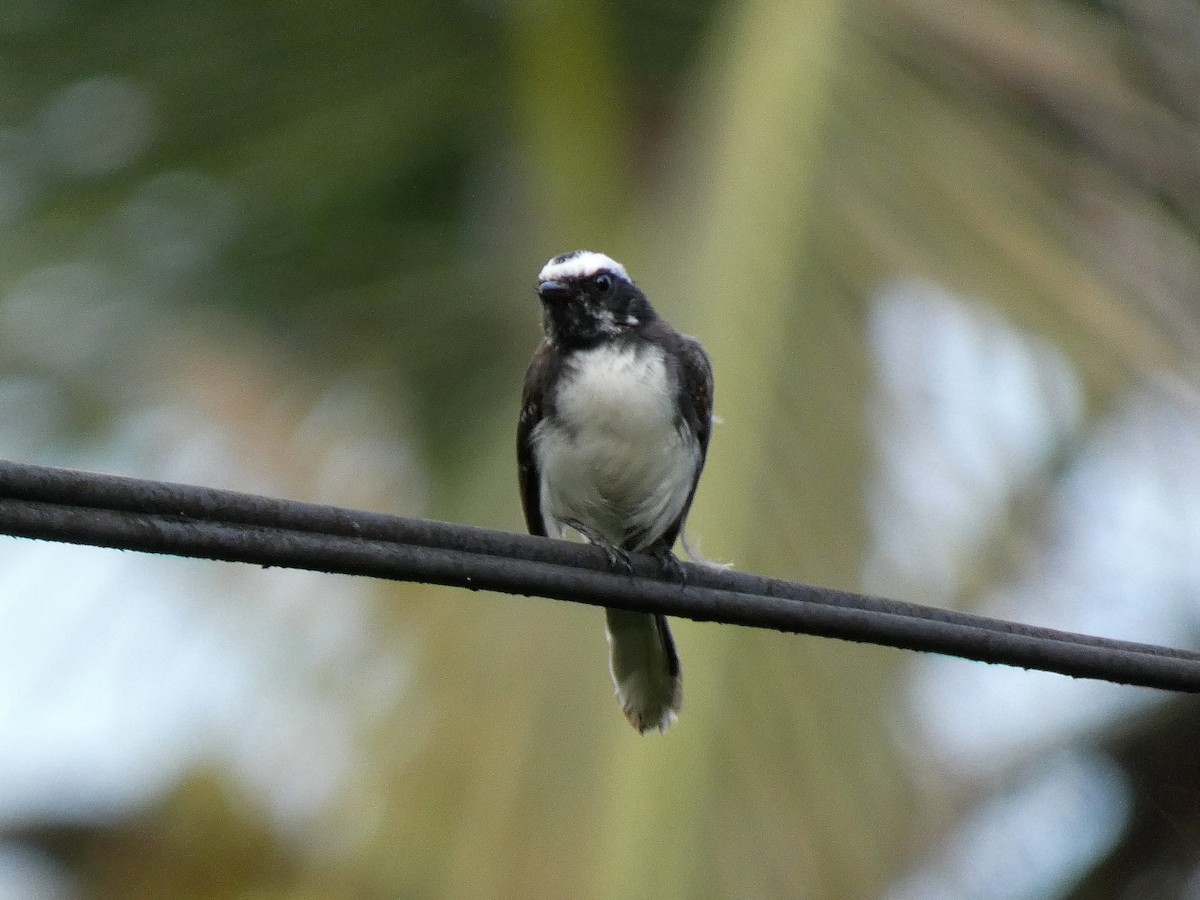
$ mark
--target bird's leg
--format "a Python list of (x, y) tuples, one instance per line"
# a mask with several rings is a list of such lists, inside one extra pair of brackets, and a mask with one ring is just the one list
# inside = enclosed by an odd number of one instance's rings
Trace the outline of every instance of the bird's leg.
[(575, 519), (564, 519), (563, 524), (573, 529), (585, 538), (588, 543), (598, 547), (604, 551), (611, 568), (622, 570), (627, 573), (632, 572), (632, 564), (628, 552), (617, 546), (607, 538), (596, 530)]
[(647, 548), (647, 552), (657, 560), (661, 568), (663, 576), (670, 580), (686, 584), (686, 571), (681, 561), (672, 551), (671, 546), (663, 543), (657, 543)]

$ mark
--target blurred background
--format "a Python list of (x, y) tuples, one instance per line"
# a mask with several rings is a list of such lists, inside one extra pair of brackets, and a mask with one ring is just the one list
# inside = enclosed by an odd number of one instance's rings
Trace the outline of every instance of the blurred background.
[[(710, 348), (720, 419), (689, 530), (709, 557), (751, 571), (1134, 640), (1200, 647), (1200, 10), (1192, 0), (452, 0), (238, 0), (5, 0), (0, 6), (0, 456), (522, 530), (512, 445), (523, 369), (541, 333), (534, 277), (553, 253), (599, 249), (624, 262), (662, 312)], [(0, 539), (0, 898), (1072, 898), (1200, 898), (1200, 708), (1189, 698), (844, 643), (683, 622), (676, 627), (687, 684), (682, 720), (665, 736), (636, 737), (612, 700), (600, 612), (570, 604)]]

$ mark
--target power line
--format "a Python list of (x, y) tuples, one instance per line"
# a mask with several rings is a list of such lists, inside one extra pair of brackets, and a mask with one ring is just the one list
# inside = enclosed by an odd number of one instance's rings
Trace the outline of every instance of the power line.
[(0, 461), (0, 534), (122, 549), (490, 590), (857, 641), (1128, 684), (1200, 693), (1200, 653), (1071, 633), (687, 563), (685, 583), (661, 580), (657, 561), (635, 554), (632, 573), (613, 572), (598, 548), (524, 535), (207, 488)]

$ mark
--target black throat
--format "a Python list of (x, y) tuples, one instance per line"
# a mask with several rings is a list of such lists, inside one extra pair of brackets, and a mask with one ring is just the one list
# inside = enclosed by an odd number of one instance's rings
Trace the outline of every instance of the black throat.
[(564, 351), (592, 347), (608, 341), (627, 341), (643, 334), (647, 326), (658, 318), (647, 299), (635, 285), (620, 281), (609, 294), (599, 294), (589, 282), (570, 284), (570, 296), (542, 298), (543, 324), (546, 336), (554, 345)]

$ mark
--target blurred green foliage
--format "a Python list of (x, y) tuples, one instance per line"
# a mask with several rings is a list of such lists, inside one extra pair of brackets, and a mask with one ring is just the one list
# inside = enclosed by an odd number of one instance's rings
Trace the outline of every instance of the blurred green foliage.
[[(889, 276), (919, 274), (991, 303), (1020, 328), (1052, 339), (1081, 374), (1093, 415), (1141, 375), (1191, 370), (1196, 343), (1196, 251), (1196, 113), (1163, 60), (1179, 59), (1179, 38), (1137, 4), (806, 0), (663, 0), (166, 3), (23, 1), (0, 20), (0, 139), (26, 144), (37, 200), (0, 232), (0, 288), (48, 262), (113, 251), (129, 196), (163, 173), (202, 173), (231, 198), (214, 258), (154, 282), (148, 319), (235, 321), (316, 384), (349, 376), (382, 398), (374, 413), (407, 428), (432, 481), (428, 515), (520, 529), (511, 444), (522, 371), (539, 334), (533, 276), (549, 255), (586, 245), (621, 259), (667, 316), (705, 341), (714, 359), (720, 417), (691, 528), (711, 558), (786, 577), (855, 588), (866, 548), (871, 362), (863, 334), (873, 291)], [(686, 701), (679, 726), (663, 738), (634, 739), (608, 697), (600, 621), (592, 609), (381, 586), (380, 631), (414, 645), (413, 683), (360, 749), (370, 771), (346, 789), (328, 832), (281, 835), (219, 775), (197, 775), (133, 820), (34, 836), (76, 868), (84, 896), (335, 897), (870, 897), (951, 827), (964, 796), (918, 784), (898, 745), (900, 654), (809, 639), (681, 623)], [(88, 175), (55, 161), (46, 112), (73, 84), (115, 75), (149, 96), (148, 146), (120, 168)], [(219, 350), (253, 368), (247, 346), (197, 329), (194, 356), (232, 372), (223, 401), (253, 420), (261, 400)], [(1000, 579), (1029, 523), (1003, 519), (957, 591), (972, 598)], [(204, 364), (180, 352), (180, 372), (199, 379)], [(334, 850), (340, 826), (361, 840)]]

